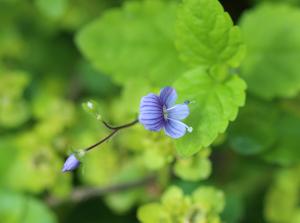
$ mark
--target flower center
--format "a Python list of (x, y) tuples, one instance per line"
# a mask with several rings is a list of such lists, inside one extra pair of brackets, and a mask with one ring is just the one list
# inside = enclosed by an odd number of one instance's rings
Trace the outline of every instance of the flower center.
[(166, 121), (168, 118), (168, 110), (164, 104), (163, 109), (163, 116)]
[(179, 124), (184, 126), (187, 130), (187, 131), (191, 133), (193, 130), (194, 129), (190, 126), (189, 126), (182, 122), (175, 119), (171, 118), (168, 117), (168, 112), (173, 109), (176, 108), (177, 105), (174, 106), (170, 108), (167, 108), (164, 104), (163, 109), (163, 116), (165, 121), (167, 120), (171, 120)]

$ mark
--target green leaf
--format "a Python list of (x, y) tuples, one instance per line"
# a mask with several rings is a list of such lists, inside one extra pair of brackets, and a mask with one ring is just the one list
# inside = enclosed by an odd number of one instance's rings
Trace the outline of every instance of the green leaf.
[(174, 166), (174, 172), (176, 175), (184, 180), (191, 181), (196, 181), (205, 179), (210, 175), (211, 171), (211, 164), (208, 158), (210, 151), (209, 149), (204, 149), (195, 155), (195, 156), (187, 158), (179, 159), (176, 162)]
[(169, 157), (165, 157), (161, 150), (156, 149), (157, 147), (155, 148), (147, 149), (144, 153), (142, 158), (143, 158), (144, 163), (147, 168), (151, 170), (158, 170), (162, 168), (167, 162), (168, 161), (167, 158)]
[(231, 75), (223, 81), (216, 80), (213, 74), (203, 68), (197, 68), (186, 73), (175, 82), (174, 86), (178, 91), (182, 101), (187, 100), (191, 100), (190, 109), (190, 115), (185, 121), (188, 125), (193, 127), (193, 132), (184, 136), (176, 141), (176, 147), (179, 154), (183, 156), (189, 156), (195, 153), (204, 147), (208, 147), (216, 138), (219, 134), (224, 132), (228, 125), (229, 121), (233, 121), (236, 117), (238, 112), (238, 108), (244, 104), (245, 98), (246, 83), (236, 75)]
[(224, 222), (237, 223), (241, 222), (242, 217), (244, 216), (245, 210), (245, 203), (243, 197), (234, 190), (233, 192), (226, 192), (225, 196), (226, 198), (226, 204), (223, 212), (221, 217)]
[(252, 98), (247, 100), (245, 107), (240, 110), (239, 115), (237, 119), (230, 127), (228, 136), (229, 142), (232, 148), (236, 151), (241, 154), (247, 155), (251, 155), (261, 153), (269, 149), (276, 142), (277, 138), (277, 131), (276, 131), (278, 124), (277, 119), (278, 121), (279, 111), (273, 104), (263, 101), (256, 100)]
[[(139, 209), (139, 219), (144, 223), (151, 222), (146, 219), (146, 217), (150, 217), (154, 220), (153, 223), (166, 222), (166, 223), (179, 222), (183, 222), (186, 218), (191, 208), (191, 201), (190, 197), (184, 195), (182, 190), (175, 186), (170, 186), (164, 193), (161, 198), (161, 204), (156, 204), (154, 203), (143, 206)], [(160, 211), (153, 212), (160, 207)], [(150, 213), (145, 213), (147, 209)]]
[(30, 112), (27, 105), (25, 101), (25, 100), (20, 99), (22, 100), (9, 100), (0, 102), (0, 126), (2, 126), (6, 128), (12, 128), (17, 127), (23, 124), (28, 120), (30, 116)]
[(168, 2), (170, 3), (154, 0), (139, 2), (128, 2), (120, 9), (107, 10), (104, 15), (81, 30), (77, 36), (76, 41), (81, 51), (91, 62), (95, 67), (109, 75), (112, 75), (115, 80), (121, 83), (130, 79), (141, 78), (145, 81), (155, 84), (161, 85), (165, 85), (172, 82), (183, 70), (183, 66), (177, 57), (177, 53), (173, 42), (177, 3)]
[(179, 188), (175, 186), (170, 186), (167, 190), (162, 196), (160, 203), (151, 203), (143, 206), (139, 208), (138, 213), (138, 217), (141, 222), (146, 223), (159, 223), (163, 222), (165, 223), (198, 222), (217, 223), (221, 223), (219, 215), (222, 211), (224, 207), (224, 196), (222, 192), (212, 187), (200, 187), (195, 190), (192, 195), (184, 195), (183, 191)]
[(298, 104), (297, 100), (293, 101), (280, 103), (276, 104), (251, 98), (249, 99), (245, 107), (241, 111), (239, 116), (235, 123), (234, 122), (229, 130), (228, 138), (231, 147), (240, 154), (248, 155), (259, 154), (267, 161), (281, 165), (287, 166), (299, 163), (300, 159), (299, 145), (300, 119), (300, 114), (297, 107), (295, 108), (293, 102), (297, 106)]
[(263, 2), (267, 2), (280, 3), (286, 3), (294, 5), (299, 5), (300, 3), (300, 1), (298, 0), (251, 0), (257, 3)]
[(300, 186), (299, 175), (300, 171), (299, 166), (294, 168), (284, 169), (280, 170), (277, 174), (274, 182), (267, 193), (265, 201), (265, 207), (264, 214), (267, 221), (272, 223), (281, 222), (298, 222), (292, 220), (294, 216), (297, 212), (299, 208), (299, 194), (300, 196), (299, 190)]
[(0, 126), (4, 127), (9, 128), (17, 127), (25, 123), (30, 117), (30, 113), (28, 107), (28, 103), (27, 105), (26, 101), (22, 99), (23, 93), (29, 82), (29, 74), (25, 72), (16, 70), (17, 71), (9, 70), (1, 70), (0, 73)]
[(223, 210), (225, 206), (225, 198), (223, 192), (216, 189), (212, 187), (206, 186), (205, 187), (201, 187), (194, 191), (192, 195), (193, 202), (198, 205), (199, 209), (198, 210), (196, 209), (194, 214), (197, 221), (194, 222), (201, 222), (201, 218), (202, 220), (204, 215), (206, 219), (206, 222), (211, 223), (215, 223), (213, 222), (220, 223), (221, 221), (219, 215)]
[(52, 19), (56, 19), (62, 17), (65, 12), (67, 8), (68, 4), (68, 0), (54, 0), (50, 1), (44, 0), (35, 0), (35, 4), (42, 14)]
[(299, 143), (300, 123), (300, 117), (287, 113), (283, 113), (280, 118), (276, 122), (276, 126), (277, 134), (278, 138), (273, 148), (262, 155), (265, 159), (273, 163), (287, 166), (299, 163), (300, 159)]
[(190, 205), (190, 201), (185, 199), (185, 198), (184, 194), (182, 190), (176, 186), (171, 186), (163, 195), (161, 199), (162, 204), (170, 211), (173, 211), (178, 213), (183, 210)]
[(151, 204), (147, 204), (139, 208), (138, 211), (137, 216), (140, 221), (144, 223), (153, 223), (160, 222), (161, 219), (166, 219), (168, 218), (167, 213), (164, 213), (160, 204), (154, 203), (149, 203)]
[(9, 170), (13, 164), (17, 156), (17, 150), (15, 145), (14, 144), (14, 137), (1, 137), (0, 140), (0, 185), (5, 184), (6, 182), (6, 177), (9, 172)]
[(176, 43), (181, 55), (181, 58), (188, 64), (193, 67), (200, 65), (211, 66), (217, 64), (226, 64), (235, 67), (239, 65), (244, 54), (245, 48), (242, 42), (239, 27), (234, 26), (229, 14), (225, 12), (218, 0), (184, 0), (178, 14), (177, 25), (177, 34)]
[(54, 215), (44, 204), (37, 200), (28, 196), (26, 196), (8, 191), (0, 190), (0, 221), (7, 223), (16, 223), (20, 222), (27, 223), (39, 222), (48, 223), (53, 223), (57, 222), (57, 221)]
[(201, 210), (205, 213), (209, 213), (209, 212), (213, 213), (218, 214), (222, 212), (225, 206), (225, 198), (223, 192), (216, 189), (215, 188), (206, 186), (207, 187), (201, 187), (194, 191), (192, 195), (193, 201), (196, 203), (200, 203), (201, 205)]
[[(60, 170), (63, 165), (63, 163), (55, 152), (54, 149), (33, 132), (27, 132), (16, 136), (15, 141), (14, 140), (15, 145), (18, 150), (17, 156), (9, 169), (6, 174), (5, 183), (8, 187), (17, 191), (23, 191), (23, 190), (34, 193), (39, 193), (45, 190), (50, 188), (57, 183), (57, 179), (58, 175), (62, 175)], [(26, 151), (24, 148), (25, 145)]]
[(296, 95), (300, 89), (300, 30), (298, 29), (300, 17), (300, 13), (299, 9), (291, 6), (280, 4), (263, 4), (245, 14), (242, 18), (240, 24), (243, 32), (244, 40), (247, 46), (247, 55), (241, 67), (241, 74), (245, 79), (249, 87), (249, 91), (256, 95), (265, 99), (271, 99), (275, 97), (291, 97)]

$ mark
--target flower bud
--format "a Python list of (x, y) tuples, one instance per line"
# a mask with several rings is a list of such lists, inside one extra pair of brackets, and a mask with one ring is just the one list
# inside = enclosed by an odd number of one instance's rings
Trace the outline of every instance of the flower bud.
[(72, 171), (76, 169), (80, 165), (80, 161), (78, 160), (74, 154), (71, 154), (67, 159), (64, 164), (63, 169), (62, 167), (62, 172)]

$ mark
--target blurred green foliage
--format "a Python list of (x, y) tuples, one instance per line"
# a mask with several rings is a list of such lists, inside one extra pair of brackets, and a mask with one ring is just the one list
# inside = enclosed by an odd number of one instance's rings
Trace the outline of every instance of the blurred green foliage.
[(168, 189), (163, 195), (160, 203), (152, 203), (145, 205), (139, 209), (138, 213), (138, 217), (141, 222), (146, 223), (155, 223), (164, 222), (168, 223), (191, 222), (198, 222), (217, 223), (221, 221), (218, 215), (224, 208), (224, 198), (223, 193), (213, 188), (207, 187), (201, 187), (194, 191), (191, 196), (185, 196), (179, 188), (174, 186)]
[[(241, 67), (241, 73), (248, 83), (249, 91), (258, 96), (266, 99), (270, 99), (276, 97), (291, 97), (296, 96), (300, 88), (300, 77), (298, 74), (298, 60), (300, 56), (300, 30), (296, 28), (300, 18), (300, 13), (298, 9), (284, 4), (280, 5), (263, 4), (254, 11), (245, 14), (240, 22), (248, 48), (247, 57)], [(256, 35), (250, 35), (255, 31)], [(259, 22), (260, 26), (256, 27)], [(268, 81), (268, 85), (264, 84)], [(281, 75), (283, 73), (286, 75)]]
[[(0, 0), (0, 222), (9, 223), (107, 222), (184, 223), (251, 223), (255, 222), (282, 223), (300, 223), (299, 197), (300, 89), (300, 31), (299, 27), (300, 15), (299, 1), (267, 0), (239, 1), (233, 2), (213, 0), (57, 0), (50, 1), (40, 0), (26, 1), (14, 0)], [(175, 86), (179, 96), (179, 104), (189, 99), (191, 112), (185, 123), (193, 127), (193, 132), (176, 141), (160, 133), (148, 132), (140, 125), (121, 131), (111, 140), (83, 156), (80, 169), (71, 174), (62, 174), (61, 169), (65, 159), (70, 153), (88, 147), (111, 132), (102, 124), (102, 119), (115, 126), (133, 121), (137, 116), (141, 97), (151, 92), (157, 92), (166, 85)], [(232, 21), (230, 7), (224, 9), (221, 4), (241, 7), (237, 21)]]

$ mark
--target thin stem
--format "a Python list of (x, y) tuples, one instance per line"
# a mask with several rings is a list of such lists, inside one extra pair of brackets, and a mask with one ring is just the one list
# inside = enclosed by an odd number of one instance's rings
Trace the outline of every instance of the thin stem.
[(103, 124), (108, 128), (112, 130), (117, 130), (129, 127), (133, 125), (134, 125), (139, 122), (138, 119), (134, 120), (133, 122), (123, 125), (114, 127), (108, 124), (107, 122), (103, 121)]
[(86, 152), (100, 145), (109, 139), (116, 133), (119, 131), (117, 130), (115, 130), (112, 132), (107, 136), (103, 139), (96, 143), (84, 149)]
[(119, 130), (130, 127), (138, 123), (139, 122), (137, 118), (135, 121), (134, 119), (134, 121), (127, 124), (115, 127), (113, 127), (109, 125), (104, 121), (103, 122), (106, 127), (112, 130), (113, 130), (109, 135), (102, 139), (98, 142), (84, 149), (86, 152), (89, 151), (94, 148), (100, 145), (109, 139), (119, 131)]
[(109, 125), (107, 122), (103, 121), (101, 122), (109, 129), (114, 130), (115, 128)]

